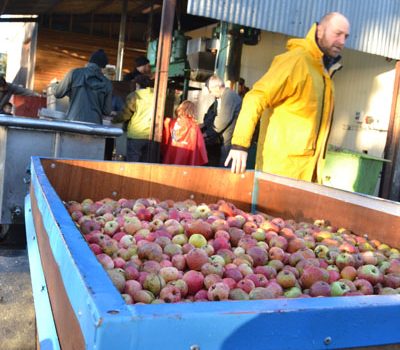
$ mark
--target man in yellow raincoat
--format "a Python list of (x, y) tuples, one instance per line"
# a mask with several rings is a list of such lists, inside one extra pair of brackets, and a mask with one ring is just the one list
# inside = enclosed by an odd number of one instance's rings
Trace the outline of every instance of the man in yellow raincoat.
[(333, 12), (323, 17), (319, 23), (314, 24), (305, 38), (289, 40), (287, 45), (288, 51), (275, 57), (270, 68), (245, 96), (232, 139), (232, 148), (225, 162), (225, 167), (232, 161), (231, 172), (240, 173), (246, 170), (247, 153), (255, 127), (262, 114), (266, 112), (261, 121), (256, 164), (256, 169), (266, 172), (308, 181), (320, 182), (326, 146), (332, 121), (334, 102), (334, 88), (331, 75), (339, 68), (340, 53), (349, 34), (350, 23), (341, 13)]

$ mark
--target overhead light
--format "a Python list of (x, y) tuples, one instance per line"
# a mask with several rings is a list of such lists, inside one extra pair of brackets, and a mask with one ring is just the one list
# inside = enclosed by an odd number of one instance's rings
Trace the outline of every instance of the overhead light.
[(14, 15), (4, 14), (6, 15), (1, 15), (0, 17), (6, 19), (15, 19), (13, 18), (17, 19), (21, 18), (28, 19), (26, 18), (37, 19), (38, 17), (38, 15)]
[(162, 6), (158, 4), (154, 4), (153, 6), (150, 6), (142, 10), (142, 14), (146, 14), (151, 12), (153, 9), (153, 11), (158, 9)]
[(0, 15), (0, 22), (37, 22), (38, 20), (38, 15)]

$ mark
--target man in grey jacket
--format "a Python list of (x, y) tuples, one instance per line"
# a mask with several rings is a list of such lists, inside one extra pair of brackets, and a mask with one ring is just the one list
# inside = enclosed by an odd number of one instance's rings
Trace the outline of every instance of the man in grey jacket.
[(67, 113), (67, 120), (79, 121), (91, 123), (102, 124), (102, 117), (110, 115), (112, 108), (112, 85), (110, 80), (104, 76), (101, 69), (107, 65), (108, 59), (104, 51), (101, 49), (92, 54), (87, 65), (82, 68), (77, 68), (70, 71), (59, 84), (54, 87), (54, 96), (58, 98), (68, 96), (70, 100), (70, 104)]
[[(241, 106), (242, 100), (236, 92), (225, 86), (225, 85), (222, 79), (216, 75), (212, 75), (207, 82), (207, 87), (211, 95), (215, 96), (214, 111), (210, 111), (215, 115), (211, 118), (206, 118), (210, 120), (204, 120), (204, 126), (202, 130), (206, 145), (208, 145), (208, 140), (218, 138), (218, 142), (220, 143), (219, 150), (220, 152), (219, 157), (218, 166), (224, 166), (225, 157), (228, 155), (231, 147), (231, 141), (236, 122)], [(208, 152), (211, 148), (207, 146)]]

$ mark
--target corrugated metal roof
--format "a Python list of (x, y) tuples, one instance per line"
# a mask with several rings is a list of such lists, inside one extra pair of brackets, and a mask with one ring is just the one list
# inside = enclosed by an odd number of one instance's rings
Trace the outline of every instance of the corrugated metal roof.
[(349, 20), (351, 24), (351, 31), (350, 36), (346, 43), (346, 47), (360, 51), (396, 59), (400, 59), (400, 0), (273, 0), (189, 0), (187, 10), (189, 14), (207, 17), (273, 32), (281, 33), (292, 36), (303, 37), (314, 22), (319, 20), (324, 14), (334, 11), (343, 13)]

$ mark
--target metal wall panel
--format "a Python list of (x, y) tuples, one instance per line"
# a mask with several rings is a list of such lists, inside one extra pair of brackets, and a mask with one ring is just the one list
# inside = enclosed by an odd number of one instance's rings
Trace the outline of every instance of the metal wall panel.
[[(343, 69), (334, 77), (335, 85), (335, 112), (330, 137), (330, 143), (359, 152), (368, 151), (368, 154), (377, 157), (383, 157), (386, 143), (388, 126), (390, 122), (391, 104), (395, 82), (395, 61), (388, 62), (381, 56), (365, 54), (352, 50), (346, 50), (343, 54)], [(369, 124), (365, 122), (368, 115), (374, 120)]]
[(188, 6), (187, 10), (189, 14), (207, 17), (273, 32), (281, 33), (292, 36), (303, 37), (307, 32), (313, 22), (317, 21), (325, 14), (332, 11), (342, 12), (351, 22), (351, 34), (345, 46), (360, 51), (400, 60), (400, 0), (394, 0), (294, 0), (188, 0)]

